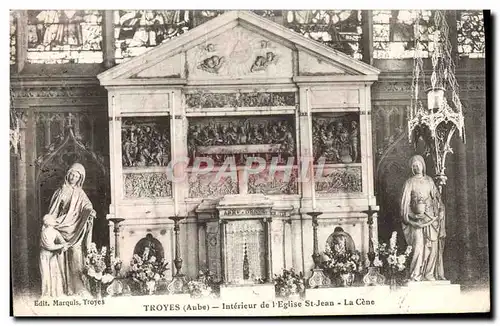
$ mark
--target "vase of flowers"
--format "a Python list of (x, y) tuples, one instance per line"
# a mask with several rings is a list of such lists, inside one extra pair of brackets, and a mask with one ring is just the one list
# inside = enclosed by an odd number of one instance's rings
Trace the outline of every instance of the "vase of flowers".
[(197, 279), (189, 281), (186, 286), (188, 292), (192, 298), (208, 298), (213, 297), (211, 298), (217, 297), (217, 293), (219, 290), (219, 283), (215, 281), (213, 274), (209, 271), (199, 271)]
[(403, 251), (398, 249), (397, 242), (397, 233), (395, 230), (392, 234), (388, 246), (386, 243), (382, 243), (376, 246), (376, 256), (373, 264), (377, 267), (380, 267), (390, 286), (393, 289), (405, 283), (407, 279), (406, 271), (412, 249), (410, 245)]
[(344, 287), (352, 286), (357, 276), (361, 271), (361, 261), (359, 251), (350, 252), (346, 250), (338, 252), (332, 251), (331, 249), (327, 249), (324, 254), (324, 259), (320, 266), (331, 279), (333, 283), (339, 286)]
[(84, 261), (84, 267), (83, 269), (87, 286), (91, 294), (98, 299), (102, 299), (102, 285), (107, 285), (114, 281), (113, 271), (115, 263), (113, 255), (112, 256), (113, 251), (108, 252), (107, 247), (103, 246), (99, 251), (95, 243), (91, 243), (87, 251)]
[(299, 297), (303, 295), (305, 290), (305, 286), (303, 272), (297, 273), (292, 269), (288, 270), (284, 269), (281, 275), (274, 275), (274, 281), (276, 296), (282, 298), (288, 298)]
[(164, 258), (159, 262), (154, 255), (148, 256), (149, 251), (145, 251), (142, 257), (137, 254), (134, 254), (130, 265), (130, 270), (127, 276), (130, 278), (137, 284), (142, 294), (153, 295), (156, 291), (158, 282), (167, 278), (169, 269), (168, 264)]

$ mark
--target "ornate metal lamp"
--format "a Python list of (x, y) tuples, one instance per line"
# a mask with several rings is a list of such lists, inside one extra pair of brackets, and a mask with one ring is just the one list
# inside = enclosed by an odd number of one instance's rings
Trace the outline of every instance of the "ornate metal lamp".
[(446, 155), (453, 152), (450, 142), (454, 133), (458, 130), (459, 135), (465, 143), (464, 120), (461, 102), (459, 96), (459, 88), (455, 76), (455, 66), (452, 54), (452, 48), (449, 39), (449, 29), (443, 10), (434, 12), (435, 31), (429, 44), (429, 53), (431, 54), (432, 72), (430, 79), (430, 88), (426, 84), (426, 77), (424, 73), (422, 54), (423, 48), (422, 40), (420, 39), (418, 22), (415, 26), (415, 47), (411, 107), (408, 113), (408, 123), (409, 141), (417, 144), (420, 139), (426, 143), (426, 154), (431, 156), (434, 162), (436, 183), (441, 194), (446, 183), (445, 165)]

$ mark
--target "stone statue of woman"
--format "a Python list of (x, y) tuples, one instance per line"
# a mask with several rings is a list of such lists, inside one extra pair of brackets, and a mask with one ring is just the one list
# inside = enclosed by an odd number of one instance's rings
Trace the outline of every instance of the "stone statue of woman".
[(401, 214), (403, 230), (407, 244), (413, 248), (413, 256), (410, 265), (410, 280), (415, 281), (426, 281), (444, 280), (443, 258), (444, 242), (446, 236), (445, 229), (445, 221), (444, 206), (439, 192), (432, 178), (426, 175), (426, 169), (425, 162), (422, 156), (416, 155), (410, 159), (410, 165), (413, 175), (405, 182), (401, 202)]
[(63, 291), (65, 295), (78, 295), (89, 294), (83, 283), (82, 276), (86, 251), (90, 244), (92, 235), (93, 220), (96, 216), (93, 206), (82, 188), (85, 178), (85, 169), (80, 163), (74, 163), (67, 172), (63, 185), (55, 191), (51, 199), (48, 215), (55, 216), (54, 227), (61, 235), (65, 243), (65, 251), (58, 255), (59, 265), (61, 270), (63, 285)]

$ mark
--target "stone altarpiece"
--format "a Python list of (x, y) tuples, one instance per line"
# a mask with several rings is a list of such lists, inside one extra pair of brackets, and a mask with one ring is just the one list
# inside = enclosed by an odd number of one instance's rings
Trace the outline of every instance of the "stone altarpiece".
[[(370, 86), (379, 77), (377, 69), (317, 43), (252, 13), (240, 11), (226, 13), (186, 33), (99, 75), (100, 83), (108, 90), (109, 110), (111, 193), (110, 218), (123, 218), (115, 236), (111, 233), (111, 245), (118, 247), (125, 270), (138, 241), (149, 235), (160, 241), (166, 259), (172, 261), (174, 254), (173, 222), (168, 218), (175, 215), (186, 217), (180, 224), (180, 242), (184, 273), (194, 278), (200, 270), (209, 269), (227, 284), (254, 284), (258, 278), (267, 282), (284, 267), (308, 273), (313, 266), (313, 230), (311, 218), (306, 213), (314, 210), (323, 212), (318, 221), (318, 244), (323, 252), (327, 239), (337, 225), (353, 236), (357, 249), (368, 252), (368, 211), (375, 209), (377, 204), (374, 196)], [(264, 170), (253, 174), (245, 163), (249, 158), (266, 162)], [(314, 159), (315, 180), (309, 178), (310, 165), (299, 160), (306, 157)], [(211, 161), (216, 168), (210, 172), (201, 168), (200, 162)]]

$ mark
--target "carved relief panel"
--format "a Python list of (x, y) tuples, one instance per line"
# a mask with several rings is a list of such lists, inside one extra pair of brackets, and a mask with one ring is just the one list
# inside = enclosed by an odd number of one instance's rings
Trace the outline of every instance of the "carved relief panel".
[(163, 198), (172, 196), (172, 185), (170, 179), (169, 181), (165, 172), (141, 172), (139, 173), (123, 173), (124, 195), (125, 199), (154, 198)]
[(260, 35), (247, 30), (239, 26), (232, 29), (206, 41), (206, 42), (187, 51), (187, 58), (189, 78), (194, 79), (212, 78), (220, 76), (227, 77), (244, 77), (281, 78), (292, 77), (292, 50), (278, 43), (270, 41)]
[(352, 163), (361, 163), (360, 146), (359, 114), (355, 113), (334, 113), (330, 114), (313, 114), (313, 148), (316, 164), (320, 158), (324, 158), (327, 164), (343, 163), (347, 164)]
[(362, 192), (362, 166), (353, 166), (351, 167), (332, 167), (326, 168), (323, 172), (322, 177), (317, 179), (315, 185), (316, 193), (319, 195), (326, 195), (338, 193), (358, 193)]
[(222, 165), (227, 158), (234, 158), (237, 165), (244, 165), (248, 157), (260, 157), (269, 162), (275, 157), (279, 163), (286, 163), (289, 158), (295, 158), (296, 148), (294, 121), (292, 116), (269, 117), (264, 116), (260, 117), (233, 117), (209, 118), (189, 118), (189, 126), (187, 139), (189, 155), (193, 164), (194, 158), (202, 156), (211, 158), (216, 165)]
[(132, 118), (122, 118), (122, 165), (125, 167), (140, 167), (167, 166), (170, 160), (170, 130), (168, 117), (157, 117), (153, 118), (136, 117)]

